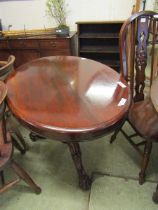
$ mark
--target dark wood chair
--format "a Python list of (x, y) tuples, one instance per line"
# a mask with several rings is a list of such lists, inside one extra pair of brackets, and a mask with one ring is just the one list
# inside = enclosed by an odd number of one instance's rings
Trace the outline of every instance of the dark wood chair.
[[(19, 166), (15, 161), (12, 156), (13, 153), (12, 138), (8, 131), (7, 133), (6, 126), (6, 122), (4, 114), (5, 112), (5, 103), (4, 101), (7, 94), (7, 90), (6, 85), (2, 82), (0, 82), (0, 175), (2, 183), (2, 185), (0, 188), (0, 193), (3, 192), (19, 182), (22, 178), (37, 194), (41, 192), (41, 189), (35, 184), (31, 178), (24, 170), (24, 169)], [(10, 166), (16, 174), (18, 178), (17, 178), (10, 182), (6, 183), (5, 184), (4, 174), (4, 170), (6, 166)]]
[(152, 198), (155, 203), (158, 204), (158, 185), (157, 183), (156, 190), (153, 194)]
[[(14, 145), (22, 154), (24, 154), (28, 148), (28, 147), (25, 142), (18, 128), (17, 122), (16, 124), (15, 121), (11, 115), (11, 114), (8, 109), (7, 112), (5, 114), (8, 121), (9, 127), (12, 137)], [(10, 54), (7, 61), (0, 61), (0, 81), (4, 81), (6, 79), (13, 69), (14, 68), (15, 56), (11, 55)]]
[[(155, 39), (156, 29), (158, 24), (158, 20), (155, 12), (149, 11), (145, 11), (133, 14), (123, 25), (120, 32), (120, 37), (119, 42), (120, 48), (120, 52), (121, 72), (126, 80), (129, 84), (131, 92), (132, 101), (128, 115), (127, 120), (134, 130), (135, 134), (129, 135), (122, 127), (124, 124), (120, 125), (121, 128), (117, 129), (112, 136), (110, 141), (111, 143), (115, 140), (117, 135), (120, 130), (126, 138), (133, 147), (138, 151), (142, 158), (141, 169), (139, 176), (139, 183), (142, 184), (145, 180), (145, 174), (148, 164), (152, 147), (153, 141), (158, 141), (158, 115), (153, 105), (149, 96), (149, 93), (153, 78), (155, 77), (153, 70), (155, 54)], [(134, 137), (138, 135), (143, 137), (143, 141), (139, 142), (134, 141)], [(151, 26), (153, 31), (149, 37), (149, 32), (151, 31)], [(144, 145), (144, 151), (139, 147)]]
[(2, 81), (3, 80), (4, 81), (12, 70), (13, 70), (13, 66), (15, 61), (15, 56), (11, 55), (9, 56), (7, 61), (0, 61), (0, 80)]

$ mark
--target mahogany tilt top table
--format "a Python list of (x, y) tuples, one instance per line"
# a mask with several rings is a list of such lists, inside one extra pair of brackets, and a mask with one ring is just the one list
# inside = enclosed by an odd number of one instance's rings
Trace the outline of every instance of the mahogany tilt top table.
[(95, 139), (112, 131), (117, 128), (124, 118), (129, 108), (130, 102), (130, 98), (129, 89), (125, 81), (122, 76), (108, 66), (92, 60), (70, 56), (55, 56), (53, 57), (44, 57), (25, 64), (15, 70), (10, 76), (7, 81), (8, 93), (7, 101), (10, 108), (15, 117), (25, 126), (34, 132), (46, 137), (66, 143), (69, 147), (73, 159), (79, 176), (79, 184), (81, 188), (88, 189), (91, 184), (91, 180), (85, 171), (81, 161), (81, 153), (78, 142)]

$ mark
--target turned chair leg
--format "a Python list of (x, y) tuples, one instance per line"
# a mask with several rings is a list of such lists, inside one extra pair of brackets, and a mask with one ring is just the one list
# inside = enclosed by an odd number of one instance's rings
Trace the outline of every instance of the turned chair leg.
[(25, 154), (26, 152), (26, 151), (20, 143), (12, 136), (12, 140), (13, 144), (15, 147), (15, 148), (21, 152), (21, 154)]
[(13, 131), (15, 135), (19, 141), (25, 151), (25, 152), (29, 149), (28, 146), (23, 138), (24, 137), (20, 134), (22, 133), (20, 132), (18, 127), (14, 128), (14, 131)]
[(15, 173), (29, 185), (35, 192), (35, 193), (39, 194), (41, 192), (41, 188), (37, 186), (31, 178), (26, 172), (27, 171), (23, 171), (25, 170), (17, 164), (13, 159), (11, 162), (11, 166)]
[(2, 185), (4, 185), (5, 184), (4, 173), (3, 171), (0, 171), (1, 181)]
[[(14, 127), (14, 128), (11, 132), (12, 137), (14, 146), (22, 153), (20, 154), (25, 154), (28, 149), (28, 146), (24, 140), (23, 137), (20, 132), (19, 129)], [(14, 136), (15, 134), (16, 138)]]
[(145, 173), (149, 162), (151, 150), (152, 148), (152, 141), (148, 140), (147, 140), (145, 145), (143, 157), (141, 166), (141, 170), (139, 174), (139, 184), (143, 184), (145, 180)]
[(17, 125), (12, 118), (10, 111), (9, 110), (5, 112), (5, 116), (7, 120), (8, 128), (9, 132), (10, 132), (13, 139), (13, 143), (16, 148), (22, 153), (20, 154), (26, 154), (24, 153), (28, 150), (28, 146), (24, 140), (22, 135), (21, 134)]
[(110, 139), (110, 144), (111, 144), (115, 141), (118, 134), (121, 130), (124, 124), (124, 121), (123, 121), (119, 124), (121, 125), (117, 128), (116, 129), (112, 135)]
[(155, 203), (158, 203), (158, 185), (157, 183), (156, 190), (153, 194), (153, 197), (152, 198)]
[(110, 142), (111, 145), (116, 139), (116, 137), (120, 130), (120, 127), (118, 130), (117, 128), (111, 137)]

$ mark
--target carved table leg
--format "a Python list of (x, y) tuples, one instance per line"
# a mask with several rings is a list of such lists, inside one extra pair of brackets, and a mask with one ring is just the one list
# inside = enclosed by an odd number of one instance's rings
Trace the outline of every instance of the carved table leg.
[(67, 143), (69, 147), (71, 155), (73, 160), (78, 173), (79, 179), (79, 185), (83, 190), (87, 190), (90, 189), (92, 181), (86, 173), (83, 167), (81, 159), (81, 153), (80, 148), (78, 143)]

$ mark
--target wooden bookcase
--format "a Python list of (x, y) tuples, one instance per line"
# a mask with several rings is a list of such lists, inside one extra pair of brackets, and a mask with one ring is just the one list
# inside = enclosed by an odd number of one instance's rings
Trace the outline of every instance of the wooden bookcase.
[(77, 22), (78, 46), (78, 56), (87, 58), (95, 60), (103, 63), (108, 65), (117, 71), (119, 71), (120, 67), (119, 56), (119, 42), (118, 44), (119, 38), (119, 32), (123, 23), (123, 21), (108, 21), (104, 22)]

